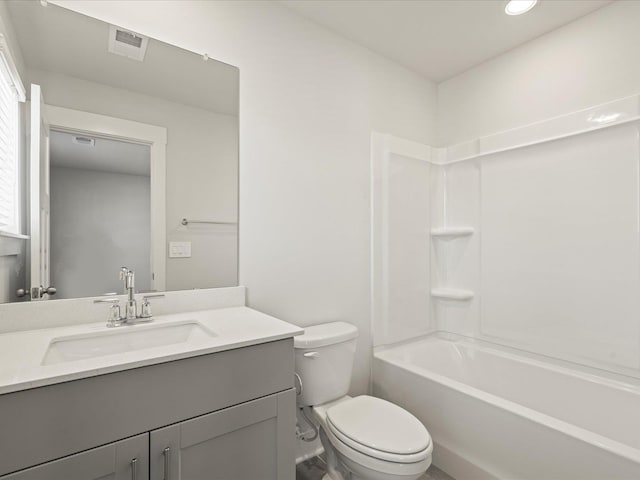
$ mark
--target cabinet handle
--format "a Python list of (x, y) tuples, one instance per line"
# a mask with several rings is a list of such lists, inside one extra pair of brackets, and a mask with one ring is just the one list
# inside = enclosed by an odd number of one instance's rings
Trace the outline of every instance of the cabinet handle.
[(131, 479), (133, 480), (137, 480), (137, 462), (138, 462), (137, 458), (135, 458), (131, 460)]
[(169, 480), (170, 457), (170, 447), (166, 447), (163, 451), (164, 459), (164, 476), (163, 480)]

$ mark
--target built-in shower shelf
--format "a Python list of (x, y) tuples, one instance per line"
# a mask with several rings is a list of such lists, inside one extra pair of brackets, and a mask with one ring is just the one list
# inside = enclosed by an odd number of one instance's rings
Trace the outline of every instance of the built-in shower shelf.
[(434, 237), (446, 238), (447, 237), (451, 238), (468, 236), (472, 235), (475, 231), (474, 227), (463, 226), (458, 227), (443, 227), (435, 228), (431, 229), (431, 236)]
[(460, 301), (464, 301), (471, 300), (474, 296), (474, 292), (469, 290), (448, 288), (436, 288), (431, 290), (431, 296), (434, 298), (452, 300)]

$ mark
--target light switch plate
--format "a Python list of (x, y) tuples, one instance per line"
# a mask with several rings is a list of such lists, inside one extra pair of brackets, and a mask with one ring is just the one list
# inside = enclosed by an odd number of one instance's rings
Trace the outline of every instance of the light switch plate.
[(191, 242), (169, 242), (169, 258), (187, 258), (191, 257)]

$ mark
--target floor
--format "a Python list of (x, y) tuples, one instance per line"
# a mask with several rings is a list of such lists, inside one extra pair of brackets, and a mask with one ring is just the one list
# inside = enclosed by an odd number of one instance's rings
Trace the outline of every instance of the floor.
[[(321, 480), (325, 472), (325, 464), (321, 457), (315, 457), (296, 466), (296, 480)], [(456, 480), (444, 472), (436, 467), (432, 465), (429, 469), (419, 480)]]
[(419, 480), (456, 480), (443, 471), (432, 465), (429, 469)]

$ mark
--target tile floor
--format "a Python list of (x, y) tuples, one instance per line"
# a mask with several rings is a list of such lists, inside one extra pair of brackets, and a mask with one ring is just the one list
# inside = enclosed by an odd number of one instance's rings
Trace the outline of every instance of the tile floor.
[[(325, 464), (322, 458), (316, 457), (299, 464), (296, 468), (296, 480), (321, 480), (325, 472)], [(429, 469), (419, 480), (456, 480), (444, 472), (436, 467), (432, 465)]]
[(419, 480), (456, 480), (443, 471), (437, 468), (436, 466), (432, 465), (429, 469)]

